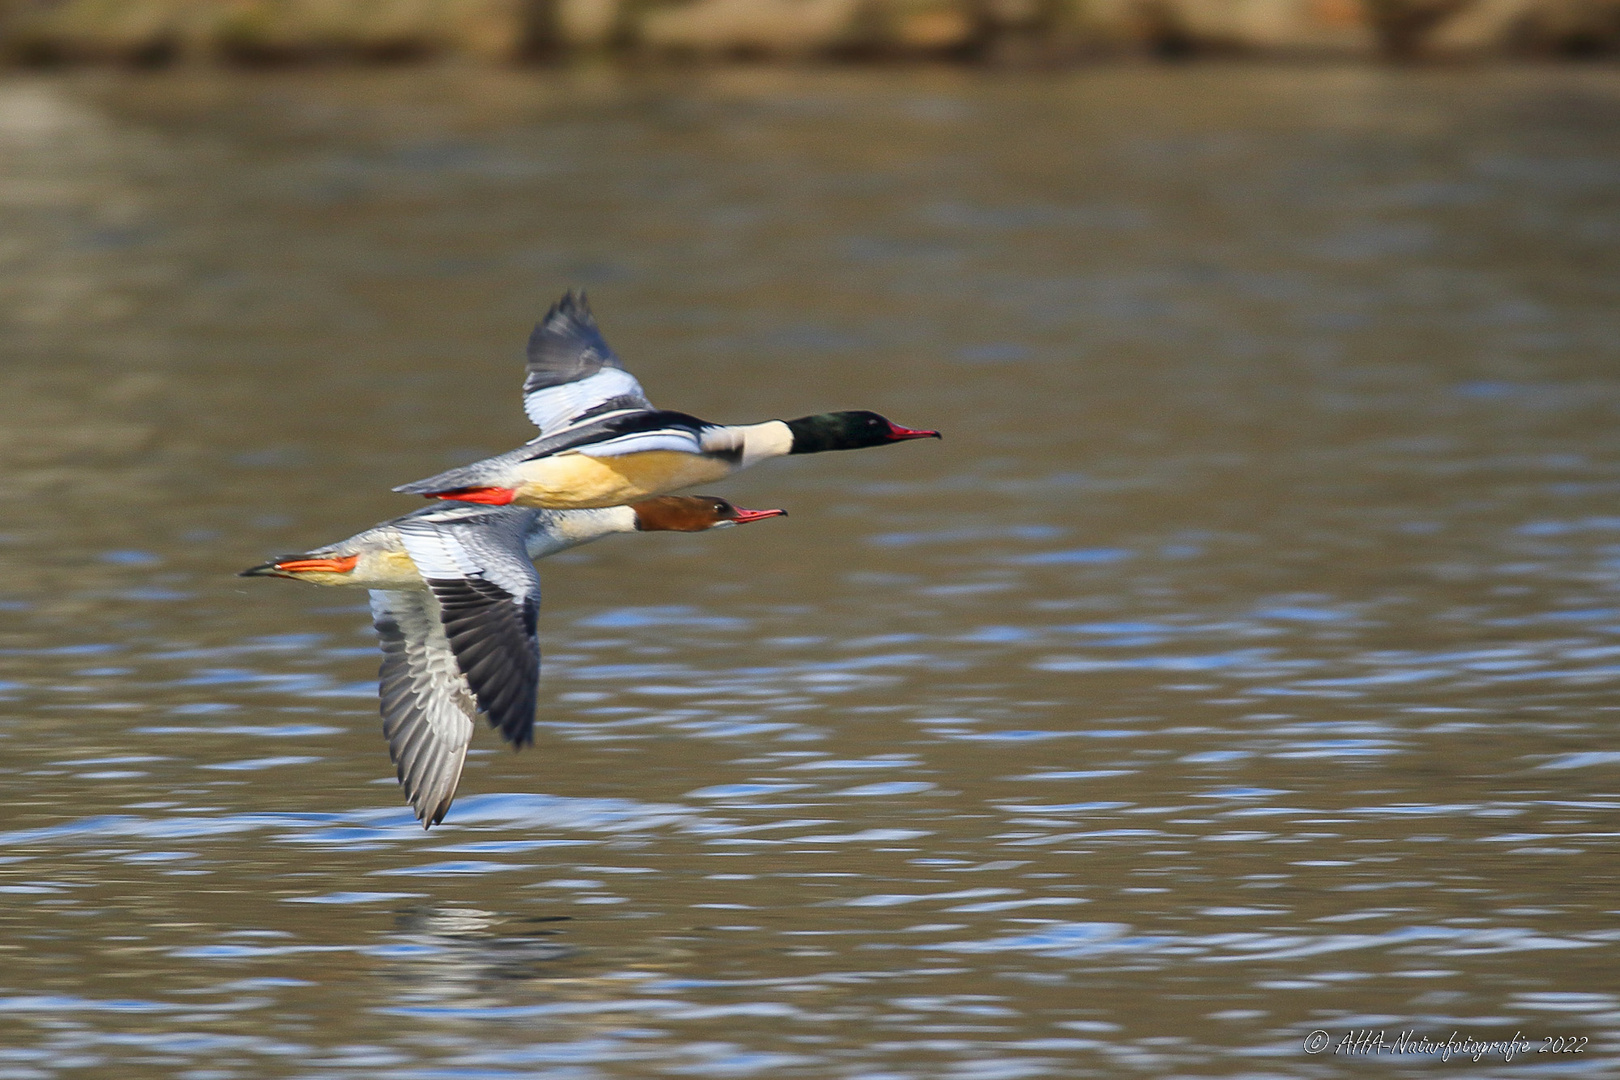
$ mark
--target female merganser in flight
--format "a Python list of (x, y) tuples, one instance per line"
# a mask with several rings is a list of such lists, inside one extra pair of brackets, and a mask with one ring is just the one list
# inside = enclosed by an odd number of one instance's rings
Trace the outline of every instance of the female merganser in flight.
[(615, 506), (718, 479), (770, 457), (868, 447), (921, 438), (940, 438), (938, 431), (904, 428), (871, 411), (845, 411), (739, 426), (713, 424), (683, 413), (655, 409), (601, 335), (583, 295), (569, 291), (533, 330), (528, 345), (525, 412), (540, 429), (540, 436), (519, 449), (393, 489), (435, 498), (485, 504), (574, 509)]
[(373, 527), (343, 541), (250, 568), (240, 576), (278, 576), (324, 585), (367, 588), (383, 655), (380, 677), (382, 725), (405, 795), (425, 829), (441, 821), (453, 799), (478, 711), (516, 748), (532, 743), (540, 665), (536, 623), (541, 583), (532, 561), (612, 534), (641, 531), (697, 532), (786, 514), (783, 510), (748, 511), (712, 496), (681, 496), (604, 509), (561, 511), (438, 504)]

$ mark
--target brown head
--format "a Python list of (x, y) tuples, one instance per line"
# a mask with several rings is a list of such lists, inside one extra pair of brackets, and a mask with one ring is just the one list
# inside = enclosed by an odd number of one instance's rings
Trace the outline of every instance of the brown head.
[(635, 513), (638, 531), (672, 531), (695, 532), (787, 515), (783, 509), (751, 510), (739, 508), (721, 497), (700, 496), (663, 496), (632, 504), (631, 509)]

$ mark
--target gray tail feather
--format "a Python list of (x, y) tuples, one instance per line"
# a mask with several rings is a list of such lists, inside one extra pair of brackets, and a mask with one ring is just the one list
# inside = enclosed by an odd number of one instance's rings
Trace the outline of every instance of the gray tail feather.
[(425, 479), (398, 486), (392, 489), (395, 492), (424, 495), (466, 487), (481, 486), (487, 479), (480, 470), (464, 467), (447, 471)]

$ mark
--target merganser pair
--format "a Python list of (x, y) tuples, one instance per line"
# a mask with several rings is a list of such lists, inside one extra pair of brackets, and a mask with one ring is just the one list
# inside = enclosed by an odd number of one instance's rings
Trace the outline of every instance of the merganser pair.
[(393, 489), (401, 492), (474, 503), (562, 509), (598, 508), (619, 505), (717, 480), (771, 457), (870, 447), (939, 436), (939, 431), (905, 428), (872, 411), (844, 411), (739, 426), (714, 424), (683, 413), (656, 409), (601, 334), (584, 295), (569, 291), (534, 329), (528, 342), (524, 410), (541, 431), (536, 439), (515, 450)]
[(671, 497), (666, 493), (720, 478), (770, 457), (866, 447), (940, 436), (937, 431), (902, 427), (875, 413), (850, 410), (741, 426), (712, 424), (687, 414), (656, 409), (601, 335), (584, 295), (569, 291), (537, 325), (528, 340), (524, 411), (540, 430), (538, 438), (513, 451), (394, 489), (476, 506), (439, 505), (384, 523), (339, 543), (251, 568), (243, 574), (288, 577), (323, 585), (367, 588), (384, 656), (380, 681), (385, 736), (407, 799), (426, 828), (443, 820), (459, 780), (476, 713), (482, 712), (515, 748), (531, 743), (540, 668), (536, 626), (540, 583), (531, 561), (618, 531), (700, 531), (780, 515), (782, 510), (746, 511), (711, 496)]
[(541, 583), (532, 561), (617, 533), (656, 531), (698, 532), (785, 515), (785, 510), (746, 510), (711, 496), (660, 497), (632, 505), (577, 511), (437, 504), (373, 527), (337, 543), (249, 568), (241, 576), (278, 576), (329, 586), (367, 588), (383, 655), (379, 684), (384, 732), (403, 792), (425, 829), (440, 822), (453, 801), (478, 712), (516, 748), (532, 743), (540, 666), (537, 622)]

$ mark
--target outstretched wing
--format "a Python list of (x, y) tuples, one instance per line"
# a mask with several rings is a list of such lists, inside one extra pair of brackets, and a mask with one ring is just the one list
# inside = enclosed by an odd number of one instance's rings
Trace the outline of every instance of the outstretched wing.
[(383, 655), (380, 677), (381, 714), (390, 754), (406, 797), (425, 829), (441, 821), (453, 800), (474, 726), (475, 700), (458, 667), (431, 595), (426, 592), (371, 590), (371, 608)]
[(516, 748), (532, 742), (541, 656), (536, 630), (541, 584), (523, 543), (533, 513), (498, 509), (482, 515), (441, 519), (434, 515), (403, 519), (396, 525), (405, 548), (426, 581), (439, 608), (441, 624), (460, 671), (489, 722)]
[(636, 379), (624, 369), (622, 362), (603, 339), (583, 293), (577, 294), (570, 290), (533, 329), (527, 346), (527, 375), (524, 386), (525, 412), (545, 436), (582, 421), (618, 411), (653, 408)]

